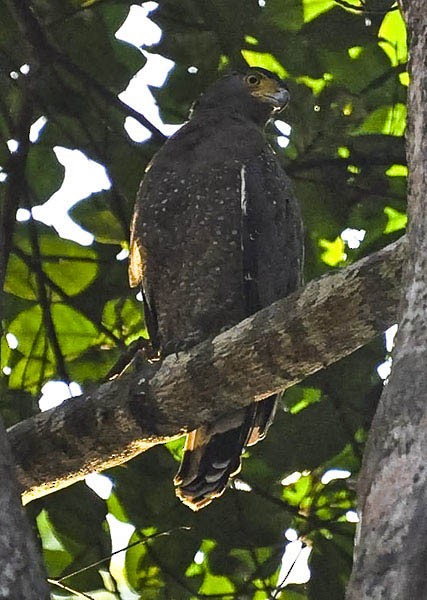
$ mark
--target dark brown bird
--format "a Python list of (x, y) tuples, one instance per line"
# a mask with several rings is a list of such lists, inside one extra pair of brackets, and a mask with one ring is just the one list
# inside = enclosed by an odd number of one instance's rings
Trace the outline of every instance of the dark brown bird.
[[(131, 235), (130, 286), (142, 285), (147, 326), (152, 344), (163, 356), (190, 347), (231, 327), (251, 314), (294, 291), (301, 283), (303, 248), (300, 213), (289, 180), (264, 136), (264, 127), (271, 116), (284, 108), (290, 98), (284, 83), (274, 74), (261, 68), (249, 68), (246, 73), (234, 73), (217, 80), (195, 104), (188, 122), (158, 152), (147, 169), (137, 197)], [(177, 495), (194, 510), (198, 510), (223, 493), (229, 479), (239, 471), (243, 449), (264, 437), (274, 415), (277, 397), (271, 397), (234, 412), (189, 434), (186, 441), (184, 457), (175, 481)]]

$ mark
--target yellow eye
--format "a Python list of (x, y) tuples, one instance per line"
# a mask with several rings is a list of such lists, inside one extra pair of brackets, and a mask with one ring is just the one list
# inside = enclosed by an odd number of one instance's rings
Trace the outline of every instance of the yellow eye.
[(246, 77), (246, 79), (247, 83), (252, 86), (255, 86), (259, 84), (261, 79), (258, 75), (252, 74), (251, 74)]

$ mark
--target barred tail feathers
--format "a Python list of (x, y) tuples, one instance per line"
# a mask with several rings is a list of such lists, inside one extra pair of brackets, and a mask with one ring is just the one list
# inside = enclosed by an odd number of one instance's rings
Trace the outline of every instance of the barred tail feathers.
[(273, 396), (221, 418), (211, 425), (202, 427), (190, 433), (187, 437), (182, 462), (174, 480), (177, 496), (194, 511), (201, 509), (225, 491), (228, 481), (240, 471), (241, 465), (241, 455), (245, 447), (251, 445), (264, 438), (273, 419), (277, 401), (277, 397)]

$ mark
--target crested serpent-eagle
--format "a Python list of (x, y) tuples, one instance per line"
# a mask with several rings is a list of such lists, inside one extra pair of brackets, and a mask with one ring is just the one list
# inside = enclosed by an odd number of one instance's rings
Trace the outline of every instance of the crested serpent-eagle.
[[(164, 144), (148, 166), (138, 193), (131, 233), (130, 283), (133, 287), (141, 284), (147, 325), (152, 346), (162, 356), (185, 349), (214, 336), (262, 308), (294, 291), (301, 283), (303, 251), (302, 230), (299, 207), (292, 193), (290, 182), (273, 151), (266, 141), (264, 131), (267, 121), (288, 104), (289, 94), (283, 82), (274, 73), (254, 67), (243, 73), (231, 73), (214, 82), (194, 105), (188, 122)], [(223, 493), (231, 476), (239, 471), (243, 449), (264, 437), (274, 415), (277, 398), (273, 396), (227, 415), (190, 433), (187, 437), (183, 460), (175, 479), (177, 495), (195, 511)]]

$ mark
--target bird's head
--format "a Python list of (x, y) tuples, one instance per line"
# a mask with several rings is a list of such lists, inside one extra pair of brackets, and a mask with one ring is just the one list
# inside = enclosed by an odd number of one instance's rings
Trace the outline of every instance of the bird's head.
[(262, 124), (266, 122), (274, 113), (278, 113), (287, 106), (290, 96), (285, 84), (277, 75), (261, 67), (250, 67), (244, 72), (234, 72), (223, 77), (214, 82), (200, 98), (194, 103), (191, 115), (207, 111), (219, 111), (223, 113), (236, 113)]
[(256, 100), (265, 103), (271, 107), (271, 112), (279, 112), (285, 108), (289, 102), (290, 95), (283, 81), (275, 74), (265, 69), (255, 67), (249, 69), (245, 74), (241, 75), (243, 82), (251, 96)]

